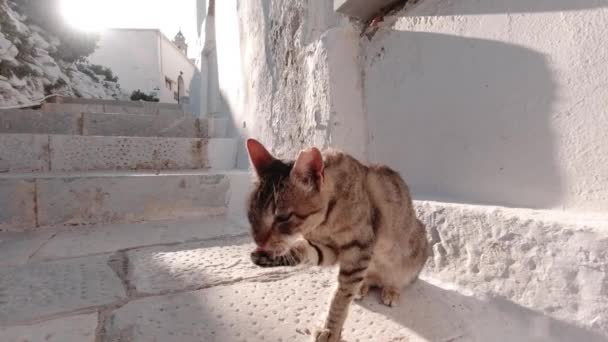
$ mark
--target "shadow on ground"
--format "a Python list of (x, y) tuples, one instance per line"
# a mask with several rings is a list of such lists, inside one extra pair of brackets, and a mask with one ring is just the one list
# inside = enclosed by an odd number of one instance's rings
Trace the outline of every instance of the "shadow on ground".
[(608, 340), (607, 336), (549, 317), (541, 313), (533, 311), (503, 298), (488, 298), (484, 300), (439, 287), (423, 280), (419, 280), (403, 292), (399, 307), (389, 308), (378, 303), (378, 291), (373, 291), (360, 305), (369, 310), (381, 314), (414, 332), (429, 341), (483, 341), (506, 342), (520, 341), (539, 342), (570, 342), (574, 341), (597, 342), (604, 342)]

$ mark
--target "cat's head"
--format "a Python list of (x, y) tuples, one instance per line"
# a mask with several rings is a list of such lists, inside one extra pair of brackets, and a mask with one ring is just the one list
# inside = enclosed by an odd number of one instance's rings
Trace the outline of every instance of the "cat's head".
[(306, 232), (317, 227), (324, 217), (325, 203), (321, 192), (324, 179), (324, 170), (322, 157), (320, 151), (314, 147), (300, 152), (295, 161), (282, 161), (272, 156), (262, 144), (250, 138), (247, 143), (250, 160), (257, 174), (258, 179), (250, 196), (247, 211), (253, 237), (260, 249), (279, 255), (286, 253), (290, 243)]

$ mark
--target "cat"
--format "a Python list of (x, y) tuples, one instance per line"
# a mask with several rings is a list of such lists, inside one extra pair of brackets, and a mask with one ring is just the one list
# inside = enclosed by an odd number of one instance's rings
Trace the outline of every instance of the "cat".
[(429, 255), (429, 245), (423, 223), (416, 218), (408, 187), (398, 173), (385, 166), (366, 166), (348, 154), (335, 150), (321, 152), (315, 147), (300, 151), (295, 161), (282, 161), (272, 156), (261, 143), (253, 139), (248, 139), (247, 146), (249, 157), (257, 175), (257, 180), (249, 197), (247, 213), (253, 238), (258, 247), (251, 254), (252, 262), (262, 267), (291, 266), (301, 264), (326, 266), (339, 264), (338, 286), (333, 295), (324, 326), (313, 334), (315, 342), (340, 342), (342, 329), (352, 300), (364, 297), (372, 286), (381, 289), (381, 302), (389, 306), (396, 305), (402, 289), (416, 280)]

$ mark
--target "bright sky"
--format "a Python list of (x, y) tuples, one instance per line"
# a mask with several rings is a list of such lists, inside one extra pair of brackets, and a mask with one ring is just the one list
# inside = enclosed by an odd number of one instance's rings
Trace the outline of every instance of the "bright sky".
[(189, 47), (188, 56), (194, 58), (197, 37), (196, 16), (196, 0), (61, 0), (61, 12), (68, 23), (78, 29), (89, 31), (98, 31), (107, 28), (159, 28), (171, 41), (181, 27)]

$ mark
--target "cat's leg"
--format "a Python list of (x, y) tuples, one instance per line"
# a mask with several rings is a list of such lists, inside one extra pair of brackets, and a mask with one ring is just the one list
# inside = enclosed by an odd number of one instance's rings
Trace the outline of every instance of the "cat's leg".
[(325, 266), (334, 265), (337, 260), (336, 253), (329, 247), (306, 240), (302, 239), (295, 242), (284, 255), (274, 256), (264, 251), (255, 251), (251, 253), (251, 258), (254, 264), (263, 267), (296, 266), (297, 265), (314, 265)]
[(349, 308), (353, 298), (362, 284), (371, 260), (372, 254), (372, 242), (364, 243), (356, 241), (340, 246), (338, 288), (334, 293), (331, 302), (329, 310), (323, 329), (316, 332), (315, 337), (315, 342), (336, 342), (340, 341), (341, 332), (348, 313)]

